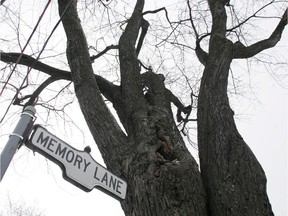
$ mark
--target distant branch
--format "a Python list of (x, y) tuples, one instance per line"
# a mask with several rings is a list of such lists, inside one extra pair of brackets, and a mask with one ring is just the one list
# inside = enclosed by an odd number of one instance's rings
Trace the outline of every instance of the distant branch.
[(187, 4), (189, 9), (189, 16), (190, 22), (196, 38), (196, 41), (198, 41), (199, 37), (198, 33), (194, 24), (193, 18), (192, 15), (192, 9), (190, 3), (190, 2), (191, 1), (187, 0)]
[(226, 30), (229, 32), (230, 32), (236, 29), (237, 28), (238, 28), (242, 25), (249, 21), (251, 18), (256, 17), (257, 17), (257, 14), (265, 8), (274, 3), (274, 0), (272, 0), (272, 1), (263, 6), (255, 12), (255, 13), (248, 17), (237, 25), (229, 29)]
[(201, 48), (200, 43), (201, 41), (204, 37), (199, 38), (199, 35), (196, 29), (196, 27), (193, 20), (192, 13), (192, 9), (189, 0), (187, 0), (187, 4), (189, 9), (189, 16), (190, 22), (196, 38), (196, 45), (195, 50), (198, 60), (204, 65), (205, 65), (208, 57), (208, 53), (207, 53)]
[(26, 99), (31, 98), (28, 101), (24, 106), (32, 105), (34, 105), (41, 92), (49, 85), (55, 81), (59, 80), (60, 79), (54, 76), (52, 76), (47, 79), (40, 85), (38, 87), (33, 93), (32, 95), (27, 95), (21, 98), (16, 98), (13, 103), (14, 105), (18, 105), (23, 106), (23, 105), (20, 103)]

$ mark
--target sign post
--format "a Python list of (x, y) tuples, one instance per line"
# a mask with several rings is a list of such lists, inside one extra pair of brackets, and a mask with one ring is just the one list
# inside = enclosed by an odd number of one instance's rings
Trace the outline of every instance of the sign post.
[(117, 199), (125, 199), (127, 187), (127, 183), (123, 180), (110, 172), (102, 166), (96, 162), (88, 152), (84, 151), (80, 151), (74, 148), (63, 141), (54, 135), (49, 132), (44, 128), (39, 125), (36, 125), (28, 143), (26, 141), (26, 146), (31, 149), (38, 152), (44, 156), (51, 160), (60, 166), (63, 172), (63, 178), (71, 183), (87, 192), (91, 191), (95, 187), (106, 193), (111, 196)]
[(0, 155), (0, 183), (2, 179), (14, 155), (17, 149), (23, 142), (26, 138), (28, 138), (29, 133), (32, 129), (34, 116), (36, 112), (35, 108), (32, 106), (27, 106), (24, 110), (18, 123), (16, 127), (13, 132), (13, 133), (10, 134), (9, 139), (2, 152)]

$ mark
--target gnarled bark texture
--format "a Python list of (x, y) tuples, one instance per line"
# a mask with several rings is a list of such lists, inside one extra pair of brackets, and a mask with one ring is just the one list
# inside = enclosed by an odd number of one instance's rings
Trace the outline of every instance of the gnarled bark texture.
[[(232, 53), (232, 43), (226, 40), (220, 38), (214, 39), (218, 41), (213, 46), (214, 52), (211, 52), (207, 61), (202, 79), (201, 87), (198, 102), (198, 141), (201, 171), (208, 198), (209, 207), (211, 215), (216, 216), (225, 216), (248, 215), (252, 216), (273, 215), (269, 201), (266, 192), (266, 181), (265, 174), (257, 160), (238, 132), (233, 117), (233, 110), (230, 108), (227, 93), (227, 82)], [(220, 52), (215, 52), (216, 48)]]
[[(135, 45), (142, 23), (142, 12), (145, 0), (138, 0), (133, 13), (119, 41), (119, 51), (121, 82), (120, 87), (114, 86), (113, 92), (107, 93), (108, 98), (112, 103), (126, 131), (127, 136), (123, 133), (105, 105), (92, 69), (85, 37), (76, 11), (76, 0), (70, 5), (63, 19), (63, 24), (67, 38), (67, 56), (76, 93), (82, 111), (93, 136), (97, 144), (108, 169), (127, 181), (128, 187), (126, 199), (120, 202), (126, 215), (157, 216), (188, 215), (203, 216), (207, 215), (206, 200), (205, 194), (197, 163), (188, 151), (174, 122), (171, 109), (171, 92), (166, 89), (161, 77), (151, 72), (141, 75)], [(59, 10), (60, 16), (69, 4), (68, 0), (59, 0)], [(145, 98), (143, 91), (143, 85), (150, 86)], [(142, 82), (143, 77), (149, 81)]]
[(202, 61), (205, 67), (201, 83), (198, 101), (198, 111), (197, 115), (198, 123), (198, 141), (201, 171), (205, 188), (207, 193), (209, 213), (212, 216), (269, 216), (274, 215), (272, 211), (266, 191), (266, 179), (264, 171), (254, 155), (242, 138), (238, 132), (234, 120), (234, 112), (230, 107), (227, 92), (229, 69), (233, 58), (243, 58), (250, 57), (265, 49), (272, 47), (280, 40), (282, 31), (287, 23), (287, 15), (284, 15), (276, 29), (268, 39), (259, 42), (249, 47), (239, 46), (239, 42), (234, 44), (226, 38), (226, 16), (225, 5), (229, 1), (221, 0), (208, 0), (213, 22), (209, 47), (209, 53), (204, 53), (198, 45), (196, 52), (198, 56)]

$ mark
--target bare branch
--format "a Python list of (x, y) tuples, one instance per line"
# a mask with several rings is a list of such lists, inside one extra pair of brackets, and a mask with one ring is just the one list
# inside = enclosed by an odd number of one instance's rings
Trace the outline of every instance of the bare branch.
[(34, 104), (42, 91), (49, 85), (55, 81), (59, 80), (59, 78), (52, 76), (47, 79), (39, 86), (38, 87), (33, 93), (27, 103), (25, 103), (25, 106), (32, 105)]
[(238, 28), (242, 25), (249, 21), (251, 18), (256, 17), (257, 17), (257, 14), (265, 8), (274, 3), (274, 0), (272, 0), (272, 1), (263, 6), (256, 11), (255, 13), (248, 17), (237, 25), (229, 29), (226, 30), (229, 32), (230, 32), (236, 29), (237, 28)]
[(171, 24), (171, 22), (168, 15), (168, 12), (165, 7), (164, 7), (151, 11), (146, 11), (142, 13), (143, 16), (147, 14), (152, 13), (152, 14), (157, 13), (163, 10), (165, 11), (165, 15), (168, 22)]
[(208, 57), (208, 53), (207, 53), (201, 48), (200, 43), (201, 41), (204, 37), (199, 38), (199, 35), (194, 24), (193, 18), (192, 15), (192, 9), (189, 0), (187, 0), (187, 4), (189, 9), (189, 16), (190, 22), (196, 38), (196, 46), (195, 50), (197, 57), (202, 64), (205, 65)]
[(137, 53), (135, 47), (139, 33), (142, 23), (143, 18), (142, 14), (144, 6), (144, 0), (137, 0), (134, 10), (132, 14), (124, 31), (119, 40), (119, 59), (120, 63), (121, 83), (122, 94), (124, 98), (125, 104), (127, 108), (127, 114), (129, 115), (133, 113), (139, 107), (146, 107), (147, 103), (143, 95), (142, 85), (140, 81), (140, 71), (141, 69), (137, 57)]
[(187, 0), (187, 4), (189, 9), (189, 16), (190, 22), (196, 38), (196, 41), (198, 41), (199, 37), (199, 35), (194, 24), (194, 22), (192, 16), (192, 9), (190, 3), (190, 2), (191, 1)]
[(109, 46), (108, 46), (102, 51), (97, 54), (90, 57), (91, 61), (94, 62), (94, 60), (100, 57), (110, 50), (113, 49), (118, 49), (118, 45), (113, 45), (113, 44)]
[(275, 29), (269, 38), (260, 41), (247, 47), (245, 46), (240, 42), (236, 42), (234, 45), (234, 54), (233, 58), (250, 58), (264, 50), (275, 46), (281, 38), (283, 30), (284, 30), (286, 25), (287, 25), (287, 9), (286, 9), (280, 21)]
[[(71, 80), (71, 73), (68, 71), (61, 70), (43, 63), (28, 55), (24, 54), (23, 54), (18, 64), (28, 66), (28, 67), (32, 67), (33, 69), (41, 71), (49, 75), (58, 77), (59, 79), (70, 80)], [(0, 60), (7, 63), (16, 63), (18, 58), (21, 54), (19, 53), (7, 53), (1, 52), (1, 58)]]
[[(60, 79), (65, 80), (72, 81), (71, 72), (69, 71), (61, 70), (38, 61), (34, 58), (25, 54), (24, 53), (18, 64), (24, 65), (40, 71), (60, 80)], [(102, 77), (98, 75), (94, 75), (96, 79), (96, 81), (101, 92), (109, 101), (113, 102), (117, 96), (119, 91), (120, 91), (119, 86), (115, 85), (109, 81)], [(1, 52), (1, 61), (8, 63), (15, 63), (19, 57), (20, 53), (7, 53)]]
[(196, 41), (196, 46), (195, 50), (197, 57), (202, 64), (205, 65), (206, 65), (206, 64), (209, 54), (202, 49), (200, 45), (200, 41)]
[(0, 6), (3, 5), (6, 0), (1, 0), (0, 2)]
[[(18, 97), (14, 99), (13, 105), (26, 106), (30, 105), (34, 105), (36, 101), (36, 100), (42, 91), (50, 84), (57, 80), (59, 80), (60, 79), (53, 76), (52, 76), (47, 79), (34, 91), (32, 95), (27, 95), (23, 97), (19, 98)], [(24, 105), (20, 103), (27, 99), (30, 98)]]

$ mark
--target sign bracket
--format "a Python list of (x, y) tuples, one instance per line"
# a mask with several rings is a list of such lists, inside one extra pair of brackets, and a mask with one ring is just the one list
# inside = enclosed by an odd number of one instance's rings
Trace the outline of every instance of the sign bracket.
[(32, 106), (27, 106), (26, 108), (25, 106), (23, 113), (22, 113), (19, 121), (14, 130), (10, 135), (8, 141), (0, 155), (0, 182), (1, 182), (10, 163), (16, 151), (23, 143), (28, 137), (31, 130), (34, 122), (34, 118), (36, 111), (36, 109)]

